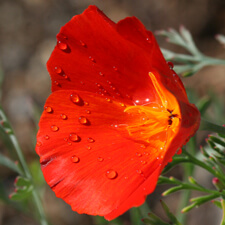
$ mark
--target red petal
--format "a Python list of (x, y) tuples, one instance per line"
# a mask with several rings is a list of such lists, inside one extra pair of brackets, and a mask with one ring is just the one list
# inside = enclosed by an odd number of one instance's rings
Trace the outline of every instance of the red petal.
[(90, 6), (83, 14), (73, 17), (71, 21), (61, 28), (60, 32), (57, 36), (58, 42), (47, 64), (47, 67), (52, 79), (52, 91), (63, 89), (85, 90), (91, 92), (100, 94), (116, 98), (126, 98), (129, 102), (132, 95), (132, 101), (138, 100), (140, 104), (144, 104), (145, 99), (149, 99), (153, 102), (156, 97), (153, 90), (152, 84), (149, 78), (148, 73), (156, 70), (167, 75), (164, 75), (169, 81), (174, 79), (173, 74), (166, 63), (151, 32), (147, 31), (138, 19), (134, 17), (126, 19), (116, 24), (109, 19), (99, 10), (94, 6)]
[[(154, 190), (159, 174), (161, 170), (160, 165), (163, 159), (163, 154), (153, 148), (149, 148), (142, 144), (134, 141), (117, 130), (113, 125), (129, 120), (124, 112), (124, 106), (117, 102), (108, 102), (103, 98), (95, 94), (84, 92), (76, 92), (80, 99), (80, 104), (71, 102), (71, 96), (72, 90), (54, 92), (48, 99), (46, 103), (45, 110), (40, 121), (40, 129), (37, 136), (37, 145), (36, 150), (39, 155), (43, 173), (47, 182), (56, 194), (56, 196), (62, 198), (71, 205), (73, 210), (94, 215), (104, 215), (108, 219), (113, 219), (131, 207), (140, 205), (144, 202), (145, 196)], [(82, 124), (80, 120), (81, 115), (84, 122), (88, 120), (88, 124)]]

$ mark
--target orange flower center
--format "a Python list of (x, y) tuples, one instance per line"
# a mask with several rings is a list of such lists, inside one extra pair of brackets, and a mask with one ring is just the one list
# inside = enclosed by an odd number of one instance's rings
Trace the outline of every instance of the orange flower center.
[(147, 105), (140, 105), (130, 106), (125, 109), (124, 112), (129, 113), (133, 118), (129, 124), (125, 127), (128, 132), (129, 136), (139, 142), (143, 142), (157, 150), (159, 149), (164, 150), (171, 141), (175, 135), (178, 131), (180, 123), (180, 112), (178, 103), (175, 97), (159, 82), (157, 80), (154, 74), (150, 72), (149, 75), (151, 79), (153, 85), (160, 100), (156, 103), (151, 103)]

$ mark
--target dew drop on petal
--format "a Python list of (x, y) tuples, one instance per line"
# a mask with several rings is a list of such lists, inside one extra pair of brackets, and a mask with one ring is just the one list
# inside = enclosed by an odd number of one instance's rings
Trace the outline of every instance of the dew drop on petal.
[(57, 41), (57, 45), (60, 50), (65, 51), (66, 51), (68, 47), (67, 43), (66, 43), (63, 41)]
[(72, 102), (76, 104), (80, 103), (81, 99), (80, 99), (79, 95), (78, 95), (74, 93), (70, 95), (70, 98)]
[(148, 36), (146, 39), (147, 42), (151, 43), (151, 40)]
[(47, 140), (50, 138), (48, 137), (50, 136), (46, 135), (43, 137)]
[(79, 119), (78, 119), (80, 124), (84, 125), (88, 125), (89, 123), (88, 119), (86, 117), (82, 116), (80, 116)]
[(81, 42), (80, 40), (81, 46), (86, 48), (87, 47), (86, 42), (85, 44), (82, 40)]
[(69, 138), (71, 141), (75, 142), (79, 142), (80, 141), (80, 137), (75, 133), (70, 133)]
[(103, 76), (105, 75), (101, 72), (99, 72), (100, 77), (101, 76)]
[(126, 176), (123, 178), (126, 180), (129, 178)]
[(53, 111), (52, 107), (48, 106), (47, 107), (46, 105), (45, 110), (47, 113), (52, 113)]
[(74, 155), (73, 157), (72, 155), (71, 161), (74, 163), (78, 163), (80, 161), (79, 157), (78, 157)]
[(39, 141), (35, 144), (39, 147), (42, 145), (42, 142)]
[(58, 81), (54, 81), (54, 84), (59, 87), (61, 86), (59, 82)]
[(107, 178), (111, 179), (115, 179), (118, 175), (116, 171), (111, 169), (109, 170), (107, 170), (106, 174)]
[(141, 164), (145, 165), (147, 162), (145, 161), (141, 161)]
[(85, 147), (89, 150), (91, 150), (91, 146), (87, 146)]
[(68, 141), (68, 138), (64, 138), (64, 141)]
[(115, 66), (113, 66), (113, 69), (116, 71), (118, 71), (118, 68)]
[(98, 157), (98, 161), (101, 162), (105, 159), (101, 157)]
[(93, 57), (89, 56), (89, 59), (94, 63), (96, 63), (96, 61)]
[(53, 132), (57, 132), (59, 129), (60, 128), (54, 125), (53, 126), (52, 124), (51, 129)]
[(171, 70), (172, 69), (174, 68), (174, 64), (172, 62), (168, 61), (167, 63)]
[(67, 120), (67, 116), (65, 114), (61, 114), (60, 117), (61, 119), (66, 120)]
[(90, 110), (86, 110), (84, 111), (88, 114), (91, 114), (91, 111)]
[(110, 103), (112, 103), (112, 100), (108, 98), (106, 98), (106, 101)]
[(62, 74), (62, 72), (63, 72), (61, 67), (57, 66), (54, 68), (54, 69), (57, 74)]
[(137, 170), (135, 171), (139, 174), (143, 174), (142, 170)]
[(70, 146), (73, 144), (70, 142), (66, 143)]
[(137, 157), (141, 157), (142, 155), (142, 154), (137, 152), (136, 155)]
[(90, 137), (86, 140), (90, 143), (92, 143), (96, 141), (92, 138)]

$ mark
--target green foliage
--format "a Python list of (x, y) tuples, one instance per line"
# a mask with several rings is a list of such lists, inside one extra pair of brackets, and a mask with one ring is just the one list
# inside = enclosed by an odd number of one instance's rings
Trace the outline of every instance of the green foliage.
[(164, 221), (153, 213), (152, 212), (148, 214), (148, 218), (146, 218), (142, 219), (143, 223), (147, 225), (182, 225), (177, 219), (175, 215), (171, 212), (167, 205), (162, 201), (160, 201), (163, 209), (169, 220), (169, 222), (166, 222)]
[[(176, 63), (175, 67), (174, 68), (177, 73), (180, 74), (185, 77), (192, 76), (204, 67), (211, 65), (221, 65), (219, 64), (225, 65), (225, 61), (220, 59), (216, 59), (205, 55), (199, 51), (194, 42), (190, 32), (183, 26), (181, 26), (179, 32), (173, 29), (169, 29), (168, 31), (163, 30), (156, 33), (159, 35), (161, 35), (166, 37), (168, 42), (172, 43), (179, 46), (183, 48), (191, 54), (184, 54), (176, 53), (172, 51), (165, 49), (161, 48), (163, 54), (166, 59), (167, 60)], [(220, 35), (222, 36), (218, 36), (221, 43), (224, 41), (224, 36)]]

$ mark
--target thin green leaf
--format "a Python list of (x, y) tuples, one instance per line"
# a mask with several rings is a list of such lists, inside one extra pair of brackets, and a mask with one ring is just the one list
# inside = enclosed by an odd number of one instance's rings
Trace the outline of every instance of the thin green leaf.
[(22, 175), (23, 174), (21, 169), (20, 169), (18, 165), (14, 164), (16, 163), (14, 162), (7, 157), (5, 156), (0, 153), (0, 165), (2, 165), (16, 172), (17, 172), (17, 173)]

